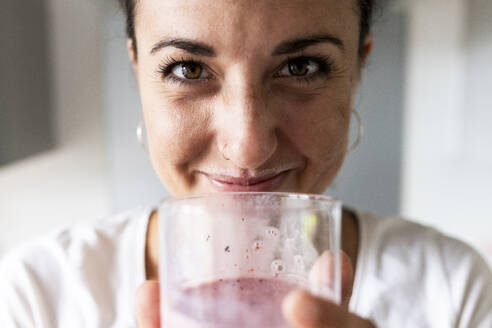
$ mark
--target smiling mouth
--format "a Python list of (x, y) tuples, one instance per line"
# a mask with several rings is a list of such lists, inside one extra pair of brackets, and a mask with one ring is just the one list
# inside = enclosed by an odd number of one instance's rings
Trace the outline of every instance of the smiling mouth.
[(235, 177), (223, 175), (214, 175), (201, 172), (209, 181), (214, 189), (221, 192), (236, 191), (274, 191), (279, 187), (288, 175), (291, 170), (286, 170), (279, 173), (275, 173), (267, 175), (255, 177)]

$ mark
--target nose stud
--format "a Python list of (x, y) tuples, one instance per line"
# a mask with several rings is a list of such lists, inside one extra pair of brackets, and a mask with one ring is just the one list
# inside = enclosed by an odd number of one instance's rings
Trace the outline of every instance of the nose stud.
[(226, 158), (225, 151), (227, 147), (227, 144), (224, 144), (223, 148), (221, 151), (219, 147), (219, 151), (220, 151), (222, 156), (226, 161), (230, 161), (230, 160), (227, 156)]

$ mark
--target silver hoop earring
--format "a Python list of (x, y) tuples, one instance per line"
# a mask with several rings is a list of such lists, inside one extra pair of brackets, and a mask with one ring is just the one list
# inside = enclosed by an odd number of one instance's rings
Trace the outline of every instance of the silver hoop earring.
[(352, 152), (358, 147), (360, 143), (364, 133), (364, 129), (360, 115), (357, 110), (353, 109), (352, 112), (356, 119), (358, 124), (358, 128), (357, 137), (354, 143), (348, 148), (347, 153), (347, 154)]
[(136, 131), (136, 137), (138, 142), (143, 150), (147, 153), (148, 153), (148, 149), (144, 141), (144, 136), (143, 138), (144, 130), (144, 125), (143, 121), (140, 121), (137, 126)]

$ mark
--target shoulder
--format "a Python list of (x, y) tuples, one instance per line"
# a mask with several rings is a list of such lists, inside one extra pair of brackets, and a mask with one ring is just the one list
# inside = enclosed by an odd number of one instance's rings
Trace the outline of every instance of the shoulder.
[[(13, 326), (54, 326), (61, 321), (59, 316), (67, 316), (66, 311), (74, 311), (73, 317), (88, 317), (90, 312), (94, 318), (99, 306), (109, 308), (109, 313), (114, 302), (108, 297), (115, 292), (111, 290), (114, 282), (124, 285), (126, 278), (122, 275), (126, 268), (135, 267), (135, 262), (138, 257), (139, 245), (138, 237), (145, 235), (146, 218), (152, 209), (138, 209), (88, 223), (61, 228), (47, 235), (24, 244), (7, 253), (0, 261), (0, 308), (5, 312), (0, 314), (1, 322), (15, 322)], [(83, 325), (90, 326), (100, 323), (84, 322)], [(3, 321), (2, 315), (6, 316), (11, 321)], [(73, 324), (70, 320), (66, 324)], [(141, 249), (144, 245), (142, 240)]]
[(490, 271), (487, 264), (479, 253), (469, 245), (457, 239), (447, 235), (432, 227), (421, 224), (401, 217), (395, 216), (378, 217), (369, 213), (361, 212), (359, 215), (365, 240), (365, 245), (374, 255), (378, 255), (382, 257), (393, 257), (398, 258), (399, 262), (416, 264), (431, 261), (427, 264), (430, 270), (437, 265), (441, 266), (451, 273), (455, 273), (457, 268), (465, 266), (471, 269), (477, 268), (481, 268), (486, 271)]
[[(404, 302), (411, 308), (408, 312), (409, 318), (414, 311), (417, 317), (422, 316), (422, 312), (431, 311), (435, 314), (427, 313), (431, 327), (434, 319), (446, 322), (451, 326), (462, 327), (484, 327), (492, 322), (492, 315), (488, 313), (492, 307), (492, 274), (488, 265), (477, 251), (460, 240), (450, 237), (431, 227), (398, 217), (379, 217), (366, 213), (360, 213), (363, 244), (365, 248), (365, 275), (376, 284), (373, 292), (381, 293), (381, 298), (389, 304), (405, 307)], [(395, 299), (402, 296), (403, 301)], [(417, 303), (421, 306), (409, 306)]]
[(44, 267), (37, 264), (41, 261), (62, 261), (76, 261), (75, 256), (79, 251), (83, 253), (95, 248), (111, 249), (125, 237), (128, 232), (132, 232), (137, 228), (139, 219), (143, 219), (146, 209), (138, 209), (99, 219), (90, 221), (70, 226), (60, 228), (48, 234), (24, 243), (10, 251), (1, 259), (0, 266), (4, 271), (7, 264), (23, 264), (35, 268)]

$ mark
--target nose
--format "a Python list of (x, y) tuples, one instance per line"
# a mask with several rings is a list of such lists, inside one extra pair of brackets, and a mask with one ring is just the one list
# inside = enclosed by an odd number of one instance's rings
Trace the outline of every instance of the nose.
[(263, 91), (261, 87), (253, 85), (245, 86), (236, 84), (226, 92), (227, 96), (224, 97), (223, 118), (220, 122), (217, 135), (218, 145), (219, 150), (225, 158), (229, 160), (238, 168), (251, 170), (259, 168), (272, 157), (276, 150), (278, 145), (276, 130), (276, 115), (273, 109), (268, 107), (268, 97), (267, 93)]

